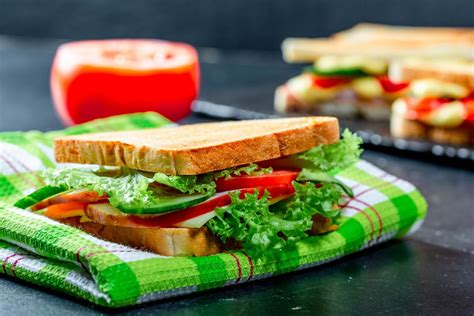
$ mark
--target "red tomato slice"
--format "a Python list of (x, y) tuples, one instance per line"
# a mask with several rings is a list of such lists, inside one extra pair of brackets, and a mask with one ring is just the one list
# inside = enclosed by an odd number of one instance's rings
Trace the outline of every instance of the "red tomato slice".
[(463, 101), (464, 104), (467, 110), (467, 114), (466, 121), (472, 124), (474, 124), (474, 99), (470, 99), (472, 100), (467, 100)]
[(228, 179), (224, 178), (220, 178), (216, 180), (216, 188), (218, 192), (234, 190), (244, 188), (265, 187), (283, 185), (288, 185), (298, 177), (299, 171), (280, 170), (276, 170), (269, 174), (254, 176), (245, 175), (237, 176), (233, 176)]
[(460, 102), (467, 103), (474, 102), (474, 92), (471, 92), (469, 95), (459, 100), (462, 101)]
[(395, 93), (400, 91), (408, 87), (410, 83), (402, 82), (394, 82), (390, 80), (388, 76), (378, 76), (377, 78), (384, 91), (387, 93)]
[[(140, 216), (136, 215), (112, 214), (101, 214), (95, 210), (92, 204), (86, 211), (86, 215), (95, 222), (106, 225), (110, 225), (130, 227), (171, 227), (176, 224), (202, 215), (212, 211), (218, 207), (222, 207), (231, 203), (231, 199), (227, 191), (217, 194), (208, 200), (186, 209), (172, 212), (162, 215), (144, 215)], [(284, 195), (288, 196), (294, 193), (293, 185), (289, 185), (282, 185), (270, 187), (248, 188), (240, 190), (240, 197), (243, 198), (248, 193), (253, 193), (258, 189), (259, 197), (263, 196), (265, 190), (269, 191), (271, 198), (277, 198)]]
[(351, 79), (343, 77), (319, 77), (315, 76), (317, 77), (313, 77), (313, 85), (314, 85), (321, 88), (331, 88), (340, 85), (348, 83), (353, 79)]
[(53, 219), (59, 219), (78, 216), (83, 216), (85, 208), (88, 203), (82, 202), (71, 202), (67, 203), (62, 203), (49, 206), (44, 214), (46, 216)]
[(453, 99), (449, 98), (437, 98), (428, 97), (420, 99), (408, 98), (405, 99), (409, 110), (421, 115), (425, 114), (440, 107), (444, 104), (453, 101)]
[(54, 60), (51, 73), (51, 90), (55, 106), (64, 123), (69, 125), (81, 123), (97, 118), (136, 112), (157, 111), (175, 122), (189, 114), (192, 101), (196, 99), (199, 89), (199, 66), (197, 53), (193, 47), (186, 44), (154, 40), (135, 39), (131, 40), (119, 39), (121, 40), (97, 40), (66, 43), (59, 47)]

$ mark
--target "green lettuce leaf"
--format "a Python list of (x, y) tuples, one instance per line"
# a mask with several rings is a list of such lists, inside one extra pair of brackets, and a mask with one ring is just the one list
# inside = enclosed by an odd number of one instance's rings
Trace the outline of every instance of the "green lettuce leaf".
[(302, 153), (296, 154), (283, 158), (275, 159), (270, 162), (272, 166), (280, 168), (303, 168), (326, 172), (332, 172), (336, 170), (346, 168), (358, 161), (362, 151), (360, 147), (362, 140), (360, 137), (346, 129), (342, 134), (342, 137), (339, 142), (327, 145), (318, 145), (309, 150)]
[(336, 143), (328, 145), (319, 145), (305, 152), (293, 156), (298, 160), (302, 160), (308, 164), (303, 167), (324, 171), (328, 171), (334, 169), (343, 169), (355, 163), (359, 158), (362, 152), (360, 146), (362, 143), (362, 139), (354, 133), (352, 133), (347, 129), (342, 133), (342, 137), (340, 141)]
[(213, 194), (215, 191), (215, 183), (211, 175), (197, 176), (193, 175), (187, 176), (171, 176), (161, 173), (155, 173), (153, 176), (153, 180), (158, 183), (174, 188), (184, 193), (192, 193)]
[(229, 206), (216, 209), (216, 216), (207, 223), (207, 227), (225, 243), (231, 240), (240, 244), (243, 250), (252, 256), (258, 256), (280, 250), (308, 236), (307, 232), (312, 228), (312, 216), (318, 213), (329, 218), (335, 223), (340, 216), (339, 212), (332, 207), (342, 199), (342, 191), (338, 186), (331, 184), (325, 184), (318, 188), (312, 183), (301, 184), (294, 182), (296, 192), (293, 198), (281, 202), (274, 206), (270, 206), (267, 193), (258, 200), (258, 191), (254, 194), (246, 194), (244, 198), (240, 198), (238, 194), (230, 194), (232, 202)]
[(87, 169), (73, 168), (60, 168), (56, 169), (48, 169), (43, 172), (42, 176), (47, 184), (53, 186), (66, 186), (70, 189), (85, 189), (98, 192), (100, 194), (108, 194), (110, 203), (114, 206), (128, 208), (143, 208), (155, 204), (155, 194), (149, 188), (149, 184), (153, 182), (153, 179), (148, 177), (133, 169), (123, 168), (107, 171), (103, 170), (95, 171)]
[(219, 171), (213, 172), (212, 175), (213, 178), (216, 179), (223, 177), (227, 179), (231, 177), (233, 175), (240, 175), (244, 174), (249, 175), (256, 176), (260, 175), (269, 174), (273, 171), (271, 167), (267, 168), (260, 168), (257, 164), (253, 163), (250, 163), (249, 165), (239, 167), (231, 168)]

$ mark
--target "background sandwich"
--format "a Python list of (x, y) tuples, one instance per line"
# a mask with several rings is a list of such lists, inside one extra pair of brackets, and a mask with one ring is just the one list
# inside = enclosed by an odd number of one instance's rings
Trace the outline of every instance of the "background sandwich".
[(361, 115), (366, 118), (376, 120), (384, 120), (390, 118), (390, 107), (394, 100), (407, 93), (409, 81), (395, 80), (387, 77), (388, 65), (390, 60), (406, 57), (455, 58), (473, 59), (474, 29), (449, 28), (396, 27), (372, 24), (359, 24), (351, 29), (338, 33), (326, 39), (288, 38), (282, 44), (283, 57), (288, 62), (309, 62), (314, 64), (302, 73), (276, 89), (274, 105), (276, 110), (283, 113), (294, 112), (317, 113), (347, 117)]
[(474, 61), (455, 60), (434, 61), (430, 60), (405, 60), (392, 63), (390, 70), (390, 76), (395, 80), (406, 80), (411, 82), (409, 94), (395, 101), (391, 119), (391, 132), (394, 137), (427, 139), (437, 142), (458, 145), (468, 145), (474, 143)]
[(104, 239), (166, 255), (204, 256), (230, 249), (240, 249), (256, 256), (282, 249), (311, 234), (320, 234), (337, 228), (340, 205), (345, 197), (352, 194), (350, 189), (331, 175), (331, 171), (354, 163), (360, 155), (360, 139), (346, 131), (339, 140), (339, 127), (336, 119), (327, 117), (302, 118), (201, 124), (141, 131), (91, 134), (55, 139), (55, 159), (60, 162), (98, 165), (102, 167), (67, 167), (48, 170), (43, 174), (47, 186), (18, 201), (15, 205), (77, 227)]

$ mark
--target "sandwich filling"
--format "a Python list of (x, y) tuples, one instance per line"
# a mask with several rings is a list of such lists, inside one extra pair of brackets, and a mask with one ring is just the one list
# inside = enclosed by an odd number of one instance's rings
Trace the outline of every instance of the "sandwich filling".
[(352, 195), (352, 190), (333, 176), (336, 171), (345, 168), (357, 161), (361, 153), (359, 137), (345, 130), (340, 141), (334, 144), (317, 146), (305, 152), (285, 157), (198, 175), (184, 176), (153, 173), (121, 167), (74, 168), (68, 167), (47, 170), (42, 173), (47, 185), (18, 201), (15, 205), (56, 220), (79, 217), (81, 222), (92, 222), (108, 226), (143, 228), (170, 228), (174, 227), (197, 228), (206, 227), (226, 245), (232, 245), (252, 255), (259, 255), (266, 252), (279, 250), (311, 234), (318, 234), (336, 229), (340, 219), (340, 210), (345, 198)]
[(474, 129), (474, 92), (461, 85), (453, 83), (449, 83), (433, 79), (420, 79), (412, 82), (410, 88), (409, 95), (403, 98), (397, 99), (393, 107), (395, 115), (401, 115), (406, 119), (420, 122), (428, 126), (444, 128), (448, 129), (453, 128), (464, 127), (470, 129)]
[(302, 106), (309, 107), (331, 101), (335, 101), (338, 103), (357, 103), (362, 102), (369, 105), (389, 107), (390, 103), (396, 98), (401, 96), (407, 91), (408, 83), (391, 81), (387, 75), (387, 62), (380, 59), (357, 56), (323, 56), (316, 61), (312, 66), (308, 68), (300, 75), (289, 80), (284, 86), (289, 97), (287, 101), (292, 107)]

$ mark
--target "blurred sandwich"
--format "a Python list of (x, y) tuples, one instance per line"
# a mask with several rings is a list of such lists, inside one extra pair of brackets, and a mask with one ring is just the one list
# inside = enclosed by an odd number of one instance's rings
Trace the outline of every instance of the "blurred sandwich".
[(358, 160), (360, 139), (347, 131), (340, 140), (338, 119), (327, 117), (302, 118), (212, 123), (138, 131), (89, 134), (55, 139), (55, 159), (62, 163), (93, 164), (97, 167), (60, 167), (45, 171), (43, 175), (47, 185), (18, 201), (15, 205), (81, 229), (100, 238), (168, 256), (205, 256), (232, 249), (239, 249), (256, 256), (280, 250), (303, 238), (337, 229), (343, 196), (352, 195), (352, 191), (328, 172), (334, 169), (347, 167)]
[(393, 62), (390, 68), (390, 77), (396, 80), (405, 80), (411, 82), (408, 95), (394, 101), (391, 119), (391, 132), (394, 137), (426, 139), (436, 142), (457, 145), (468, 145), (474, 143), (474, 61), (452, 60), (437, 61), (427, 60), (405, 60)]
[(338, 33), (327, 39), (287, 38), (282, 45), (283, 58), (288, 62), (312, 62), (312, 66), (305, 69), (302, 74), (291, 79), (285, 84), (276, 89), (274, 103), (276, 111), (283, 113), (299, 112), (350, 117), (360, 115), (368, 119), (379, 120), (390, 119), (390, 107), (394, 100), (402, 96), (407, 92), (409, 81), (396, 81), (387, 77), (389, 60), (408, 56), (474, 59), (474, 29), (440, 28), (397, 27), (369, 24), (359, 24), (351, 29)]

